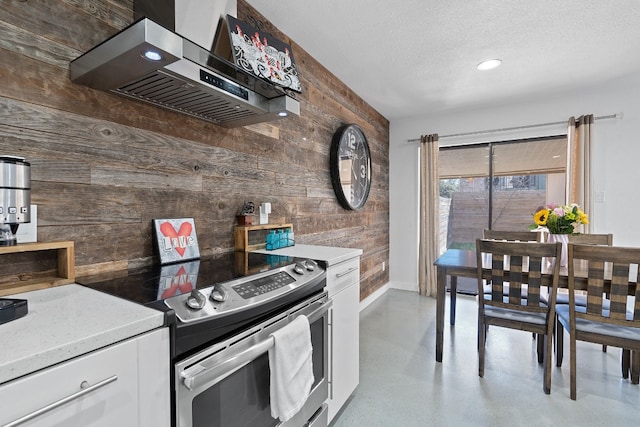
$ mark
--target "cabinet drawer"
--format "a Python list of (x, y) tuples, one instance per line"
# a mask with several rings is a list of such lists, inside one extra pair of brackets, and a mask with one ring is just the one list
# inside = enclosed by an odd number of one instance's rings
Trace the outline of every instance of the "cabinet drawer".
[(327, 285), (330, 298), (334, 294), (339, 292), (350, 285), (360, 282), (360, 258), (356, 256), (356, 258), (331, 266), (327, 270)]
[(74, 359), (13, 381), (0, 386), (0, 402), (11, 402), (11, 405), (2, 405), (4, 409), (0, 413), (0, 425), (4, 425), (31, 414), (35, 415), (25, 422), (16, 425), (27, 427), (62, 425), (67, 426), (103, 426), (124, 425), (138, 419), (137, 396), (138, 387), (137, 368), (137, 346), (133, 339)]

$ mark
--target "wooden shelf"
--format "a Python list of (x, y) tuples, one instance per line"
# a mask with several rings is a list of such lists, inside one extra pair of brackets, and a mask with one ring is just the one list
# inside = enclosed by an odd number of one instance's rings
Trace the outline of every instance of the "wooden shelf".
[[(235, 270), (236, 274), (245, 276), (257, 273), (262, 272), (269, 268), (286, 266), (290, 264), (293, 257), (280, 255), (267, 255), (266, 262), (255, 263), (255, 258), (250, 266), (250, 253), (242, 251), (235, 251)], [(264, 260), (264, 258), (260, 258), (260, 262)]]
[(293, 229), (292, 224), (259, 224), (261, 225), (241, 226), (236, 226), (234, 232), (235, 250), (240, 251), (249, 252), (254, 250), (263, 249), (266, 247), (266, 240), (259, 243), (250, 244), (250, 233), (263, 230), (281, 229), (285, 229), (289, 228)]
[(59, 242), (47, 242), (27, 243), (10, 246), (0, 247), (0, 255), (7, 254), (31, 252), (53, 250), (57, 250), (57, 272), (55, 276), (49, 275), (44, 276), (33, 273), (31, 278), (0, 284), (0, 296), (36, 290), (73, 283), (75, 280), (75, 253), (73, 241), (61, 241)]

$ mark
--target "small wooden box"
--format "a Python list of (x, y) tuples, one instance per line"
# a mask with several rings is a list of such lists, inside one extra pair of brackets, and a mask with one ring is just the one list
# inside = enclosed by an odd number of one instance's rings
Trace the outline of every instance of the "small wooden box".
[(12, 246), (0, 247), (0, 255), (5, 254), (51, 250), (57, 250), (57, 271), (55, 276), (40, 276), (36, 275), (26, 280), (19, 280), (0, 284), (0, 296), (3, 296), (73, 283), (75, 280), (75, 253), (73, 241), (62, 241), (58, 242), (50, 242), (24, 243)]
[(237, 218), (237, 222), (239, 226), (249, 226), (254, 224), (254, 218), (256, 218), (252, 215), (237, 215), (236, 218)]

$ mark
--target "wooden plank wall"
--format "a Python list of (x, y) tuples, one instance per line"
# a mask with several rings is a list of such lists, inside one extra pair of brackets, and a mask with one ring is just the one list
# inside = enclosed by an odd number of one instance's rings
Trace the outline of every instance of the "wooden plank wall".
[[(389, 122), (244, 1), (238, 2), (238, 18), (251, 22), (261, 22), (265, 29), (292, 46), (303, 86), (300, 116), (266, 124), (228, 129), (69, 82), (69, 61), (133, 22), (132, 0), (81, 1), (77, 0), (26, 1), (4, 0), (0, 12), (0, 154), (24, 156), (32, 165), (32, 202), (38, 205), (38, 241), (75, 240), (77, 275), (144, 265), (154, 262), (152, 224), (154, 218), (194, 217), (202, 256), (233, 250), (233, 229), (235, 217), (245, 201), (272, 202), (272, 215), (293, 223), (298, 243), (363, 248), (361, 299), (388, 282), (389, 269), (382, 271), (382, 261), (389, 265)], [(355, 213), (341, 209), (333, 193), (328, 168), (329, 148), (333, 132), (343, 123), (357, 123), (366, 131), (373, 157), (373, 187), (366, 207)], [(4, 273), (16, 274), (40, 261), (21, 257), (1, 262)]]

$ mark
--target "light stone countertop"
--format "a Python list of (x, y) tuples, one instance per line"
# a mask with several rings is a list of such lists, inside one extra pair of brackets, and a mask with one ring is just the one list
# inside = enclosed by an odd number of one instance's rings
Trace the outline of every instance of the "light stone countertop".
[(326, 262), (329, 267), (363, 254), (363, 249), (357, 249), (314, 245), (294, 244), (296, 245), (274, 250), (268, 250), (264, 249), (253, 251), (259, 253), (276, 255), (291, 256), (305, 258)]
[(92, 351), (158, 328), (164, 325), (164, 313), (159, 311), (76, 284), (71, 284), (52, 288), (22, 293), (4, 297), (24, 299), (28, 300), (28, 314), (22, 318), (0, 325), (0, 384)]

